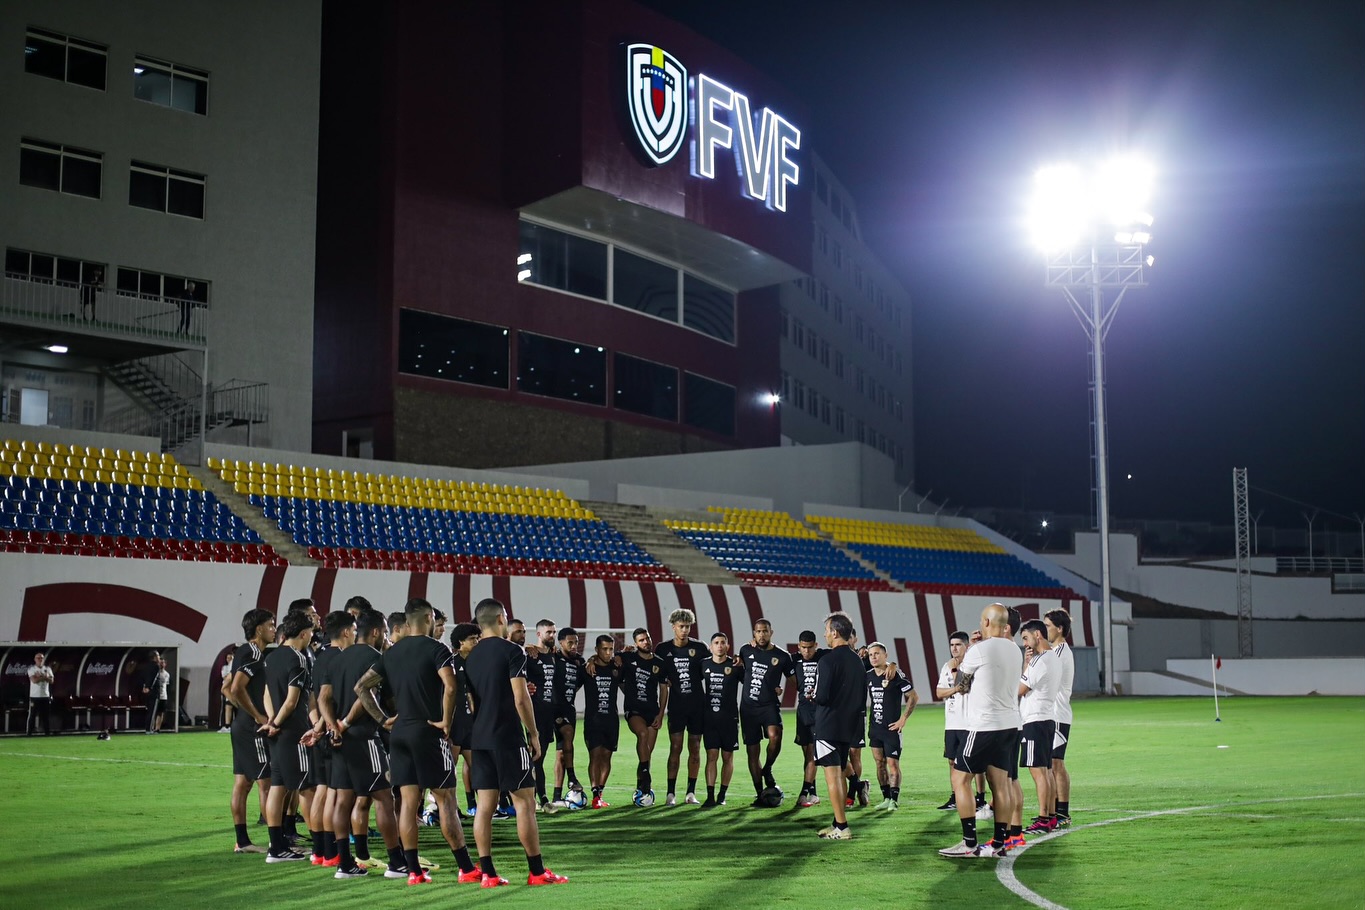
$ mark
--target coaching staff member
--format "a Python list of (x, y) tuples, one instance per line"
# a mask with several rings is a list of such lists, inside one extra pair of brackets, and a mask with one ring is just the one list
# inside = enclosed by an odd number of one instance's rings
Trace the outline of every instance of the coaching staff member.
[(502, 603), (490, 598), (478, 602), (473, 615), (481, 636), (466, 660), (466, 675), (475, 713), (471, 738), (471, 782), (476, 792), (477, 806), (474, 829), (484, 889), (510, 884), (496, 873), (491, 854), (492, 820), (501, 792), (509, 792), (516, 811), (518, 836), (526, 854), (529, 870), (527, 885), (565, 884), (568, 880), (543, 866), (535, 807), (535, 759), (540, 755), (541, 743), (526, 678), (527, 657), (523, 648), (507, 640), (509, 618)]
[(851, 840), (852, 835), (848, 827), (845, 809), (847, 794), (843, 772), (848, 762), (850, 745), (859, 740), (863, 707), (865, 703), (865, 672), (862, 661), (849, 645), (853, 635), (852, 621), (845, 613), (837, 612), (829, 615), (825, 622), (825, 638), (829, 649), (819, 660), (814, 700), (816, 708), (813, 729), (815, 740), (815, 764), (823, 768), (834, 817), (833, 825), (818, 832), (819, 837), (830, 840)]

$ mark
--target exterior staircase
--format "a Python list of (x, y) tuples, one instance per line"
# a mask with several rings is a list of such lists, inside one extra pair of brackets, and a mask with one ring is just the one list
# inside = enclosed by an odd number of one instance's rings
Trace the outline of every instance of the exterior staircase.
[(872, 572), (877, 578), (886, 582), (896, 591), (905, 591), (910, 590), (903, 584), (887, 573), (879, 566), (862, 558), (860, 554), (832, 536), (807, 522), (802, 522), (808, 527), (837, 550), (854, 562)]
[[(584, 506), (662, 564), (666, 565), (689, 583), (739, 585), (741, 580), (663, 525), (662, 520), (676, 516), (642, 506), (598, 501), (582, 501)], [(697, 513), (677, 513), (690, 519), (697, 519)]]
[(223, 427), (259, 424), (269, 421), (269, 388), (265, 383), (230, 379), (208, 390), (208, 412), (204, 414), (204, 391), (200, 374), (176, 355), (172, 354), (121, 362), (107, 367), (103, 374), (133, 401), (133, 406), (104, 416), (101, 429), (114, 432), (153, 436), (161, 439), (161, 451), (173, 452), (198, 439), (202, 424), (208, 432)]

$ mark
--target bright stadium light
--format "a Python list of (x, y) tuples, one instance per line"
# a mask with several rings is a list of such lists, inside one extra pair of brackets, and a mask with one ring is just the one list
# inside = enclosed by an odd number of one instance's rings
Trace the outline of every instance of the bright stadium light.
[[(1091, 342), (1092, 468), (1094, 520), (1100, 539), (1103, 639), (1102, 662), (1105, 690), (1114, 695), (1115, 685), (1109, 529), (1110, 525), (1103, 341), (1127, 289), (1145, 286), (1145, 271), (1155, 260), (1144, 252), (1154, 219), (1149, 210), (1155, 171), (1148, 162), (1133, 156), (1112, 158), (1086, 174), (1073, 165), (1050, 166), (1036, 171), (1030, 217), (1033, 240), (1046, 254), (1046, 286), (1061, 289)], [(1077, 292), (1089, 297), (1087, 307), (1078, 300)], [(1106, 308), (1105, 293), (1111, 297)]]
[(762, 393), (759, 400), (764, 404), (770, 406), (775, 406), (781, 402), (781, 397), (779, 393), (773, 392)]

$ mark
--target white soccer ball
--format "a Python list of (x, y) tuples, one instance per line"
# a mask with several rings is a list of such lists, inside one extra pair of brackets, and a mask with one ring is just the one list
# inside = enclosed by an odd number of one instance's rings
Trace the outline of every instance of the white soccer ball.
[(655, 801), (655, 796), (654, 791), (650, 790), (646, 791), (642, 791), (636, 790), (634, 797), (634, 802), (637, 807), (649, 807), (654, 805)]
[(580, 789), (570, 789), (565, 797), (565, 801), (571, 809), (582, 809), (586, 807), (588, 800), (585, 792)]

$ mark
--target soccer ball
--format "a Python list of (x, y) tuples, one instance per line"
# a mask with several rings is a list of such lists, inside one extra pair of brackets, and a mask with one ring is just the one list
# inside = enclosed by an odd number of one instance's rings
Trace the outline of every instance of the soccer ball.
[(570, 789), (565, 796), (565, 801), (570, 808), (576, 810), (585, 808), (588, 801), (585, 792), (581, 789)]
[(784, 798), (784, 794), (780, 787), (764, 787), (759, 796), (759, 801), (764, 807), (771, 808), (777, 808), (781, 806)]
[(639, 807), (649, 807), (654, 805), (655, 801), (655, 795), (653, 790), (644, 791), (636, 790), (633, 799), (635, 805)]

